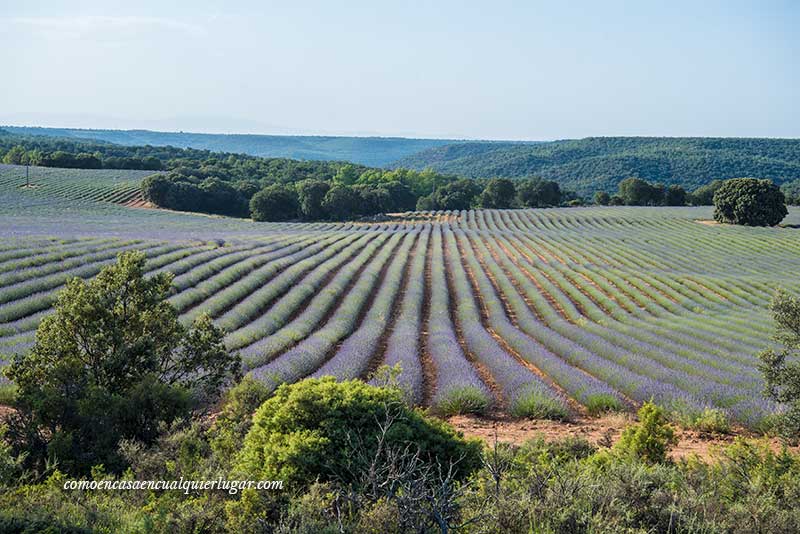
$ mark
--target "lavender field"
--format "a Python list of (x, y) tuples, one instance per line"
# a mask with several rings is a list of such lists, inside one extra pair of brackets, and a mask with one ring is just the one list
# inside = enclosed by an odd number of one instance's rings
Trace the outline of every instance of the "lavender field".
[[(227, 331), (227, 346), (240, 352), (249, 372), (273, 387), (311, 375), (369, 379), (381, 364), (401, 365), (400, 381), (414, 402), (444, 411), (497, 409), (521, 416), (628, 410), (651, 398), (686, 418), (712, 407), (735, 421), (753, 428), (778, 408), (761, 399), (762, 382), (755, 354), (770, 343), (772, 325), (766, 306), (777, 286), (800, 290), (800, 232), (794, 228), (750, 228), (708, 225), (697, 221), (710, 218), (710, 208), (641, 208), (619, 207), (418, 213), (379, 223), (264, 223), (124, 207), (88, 194), (73, 196), (26, 191), (0, 171), (0, 348), (3, 361), (32, 345), (37, 324), (52, 306), (56, 293), (71, 276), (92, 277), (124, 250), (140, 249), (148, 256), (150, 272), (169, 271), (175, 274), (172, 301), (186, 323), (206, 311)], [(800, 213), (792, 210), (785, 224), (800, 223)], [(61, 190), (70, 190), (69, 181), (62, 177)]]

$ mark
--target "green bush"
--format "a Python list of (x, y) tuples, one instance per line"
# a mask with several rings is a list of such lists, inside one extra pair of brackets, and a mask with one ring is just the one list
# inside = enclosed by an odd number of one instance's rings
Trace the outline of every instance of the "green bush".
[(714, 218), (717, 222), (753, 226), (774, 226), (781, 222), (788, 213), (783, 192), (770, 180), (760, 180), (753, 178), (738, 178), (725, 181), (713, 195), (714, 211)]
[(634, 457), (648, 463), (666, 463), (668, 450), (678, 442), (673, 429), (669, 424), (663, 410), (652, 402), (647, 402), (637, 412), (639, 423), (629, 427), (624, 430), (620, 439), (614, 446), (614, 450), (622, 456)]
[(281, 479), (289, 487), (304, 487), (315, 481), (337, 480), (344, 483), (355, 483), (356, 474), (375, 456), (381, 437), (385, 448), (410, 446), (418, 449), (423, 458), (446, 464), (457, 461), (456, 469), (462, 478), (478, 467), (480, 445), (473, 441), (466, 441), (443, 421), (424, 417), (420, 412), (409, 408), (402, 402), (402, 393), (397, 389), (372, 387), (358, 380), (338, 382), (330, 376), (317, 379), (307, 379), (291, 385), (283, 384), (257, 411), (238, 460), (238, 471), (254, 479)]
[(223, 465), (228, 465), (233, 459), (241, 448), (247, 433), (252, 425), (252, 415), (271, 395), (271, 390), (261, 382), (248, 375), (237, 385), (230, 389), (225, 395), (225, 399), (222, 409), (209, 430), (209, 434), (211, 446), (216, 456)]
[(102, 464), (115, 473), (126, 467), (118, 451), (118, 443), (125, 438), (152, 444), (161, 432), (161, 426), (181, 417), (189, 416), (195, 402), (212, 398), (224, 382), (239, 374), (240, 359), (225, 349), (222, 331), (213, 325), (208, 315), (201, 315), (189, 330), (180, 324), (176, 310), (167, 302), (173, 275), (166, 273), (145, 277), (145, 255), (140, 252), (124, 252), (119, 255), (117, 263), (106, 267), (89, 283), (75, 277), (59, 292), (54, 313), (44, 318), (38, 327), (34, 346), (28, 354), (16, 356), (4, 372), (18, 387), (15, 405), (18, 411), (8, 418), (9, 436), (17, 453), (27, 453), (28, 468), (41, 471), (48, 462), (57, 459), (62, 470), (74, 474), (88, 473), (92, 466)]

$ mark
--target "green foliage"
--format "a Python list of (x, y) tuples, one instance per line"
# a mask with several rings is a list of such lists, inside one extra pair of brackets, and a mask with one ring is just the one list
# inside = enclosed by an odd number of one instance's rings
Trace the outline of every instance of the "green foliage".
[(714, 195), (724, 182), (723, 180), (714, 180), (708, 184), (702, 186), (693, 191), (689, 199), (692, 205), (699, 206), (713, 206), (713, 199)]
[(784, 183), (781, 187), (781, 191), (784, 193), (786, 200), (787, 204), (792, 205), (800, 205), (800, 178), (792, 181)]
[(72, 279), (59, 294), (54, 313), (44, 318), (38, 328), (35, 343), (30, 353), (16, 356), (5, 372), (18, 386), (16, 405), (19, 413), (10, 418), (10, 435), (16, 450), (30, 453), (31, 466), (40, 469), (49, 458), (56, 458), (69, 473), (86, 473), (93, 465), (102, 463), (114, 471), (124, 467), (116, 446), (121, 439), (136, 439), (148, 443), (156, 439), (161, 424), (189, 414), (193, 395), (199, 399), (214, 395), (224, 381), (239, 373), (240, 359), (225, 349), (222, 332), (203, 314), (188, 331), (178, 322), (176, 310), (166, 301), (173, 276), (164, 273), (144, 278), (145, 255), (138, 252), (120, 253), (117, 264), (106, 267), (88, 283), (78, 278)]
[(547, 207), (551, 207), (560, 205), (562, 200), (562, 193), (558, 184), (553, 181), (543, 180), (539, 178), (531, 178), (516, 182), (516, 198), (520, 206), (534, 208)]
[(630, 459), (634, 458), (648, 464), (664, 463), (668, 460), (667, 456), (668, 450), (678, 442), (673, 429), (669, 424), (663, 410), (652, 402), (646, 402), (638, 411), (638, 423), (624, 430), (619, 440), (614, 446), (611, 452), (618, 457)]
[(688, 416), (680, 421), (684, 426), (701, 432), (722, 434), (726, 434), (731, 431), (731, 427), (729, 418), (725, 412), (721, 410), (712, 408), (705, 408), (702, 412)]
[(760, 180), (753, 178), (739, 178), (725, 181), (714, 194), (714, 218), (717, 222), (753, 226), (774, 226), (781, 222), (788, 213), (786, 208), (784, 195), (776, 185), (770, 180)]
[(209, 431), (211, 445), (216, 455), (222, 462), (229, 464), (241, 448), (247, 433), (252, 425), (252, 415), (268, 398), (272, 392), (264, 384), (248, 375), (238, 384), (226, 392), (223, 407)]
[(687, 202), (687, 193), (682, 186), (673, 184), (669, 186), (664, 194), (663, 204), (667, 206), (684, 206)]
[(608, 206), (611, 200), (610, 195), (604, 191), (599, 191), (594, 194), (593, 201), (596, 205)]
[(263, 189), (254, 195), (250, 201), (250, 214), (254, 221), (285, 221), (293, 219), (297, 217), (299, 209), (298, 198), (296, 192), (291, 188), (283, 185), (275, 184)]
[(588, 397), (585, 402), (585, 407), (590, 416), (596, 416), (611, 412), (619, 412), (625, 410), (624, 404), (616, 397), (612, 395), (598, 393)]
[(297, 184), (297, 190), (300, 216), (305, 220), (318, 220), (325, 218), (325, 213), (322, 206), (325, 196), (330, 188), (330, 186), (327, 182), (319, 180), (305, 180)]
[(488, 181), (481, 194), (479, 200), (480, 207), (491, 209), (507, 209), (511, 207), (514, 202), (516, 192), (514, 183), (510, 179), (495, 178)]
[(800, 298), (791, 295), (780, 289), (771, 302), (770, 307), (776, 326), (775, 340), (784, 346), (781, 350), (768, 349), (758, 354), (761, 361), (760, 367), (765, 379), (765, 393), (768, 398), (785, 405), (785, 411), (778, 416), (778, 425), (782, 434), (791, 440), (800, 439)]
[(624, 137), (594, 137), (585, 139), (538, 143), (455, 143), (429, 149), (397, 161), (394, 166), (416, 169), (430, 168), (438, 172), (474, 178), (502, 177), (519, 178), (533, 175), (558, 182), (562, 189), (571, 189), (589, 198), (596, 191), (614, 191), (623, 179), (633, 176), (652, 182), (681, 185), (687, 190), (694, 190), (714, 180), (722, 180), (737, 176), (760, 176), (780, 183), (797, 179), (800, 174), (800, 140), (793, 139)]
[(411, 445), (418, 448), (425, 458), (442, 462), (458, 461), (457, 470), (464, 477), (477, 467), (477, 444), (463, 441), (445, 422), (427, 418), (403, 405), (401, 390), (376, 388), (355, 380), (338, 383), (331, 376), (318, 379), (307, 379), (291, 385), (281, 385), (272, 397), (258, 409), (238, 460), (238, 471), (253, 478), (282, 480), (292, 488), (304, 487), (315, 481), (337, 480), (354, 483), (354, 474), (363, 469), (381, 442), (387, 447)]
[(654, 206), (661, 205), (664, 201), (664, 188), (662, 184), (652, 184), (638, 178), (632, 177), (622, 180), (619, 184), (619, 188), (618, 195), (626, 205), (641, 206), (649, 205)]
[(339, 221), (343, 220), (352, 219), (360, 212), (360, 205), (361, 199), (357, 191), (351, 187), (343, 185), (334, 185), (327, 192), (322, 203), (322, 209), (330, 219)]
[(460, 179), (446, 184), (436, 189), (432, 195), (432, 201), (435, 209), (442, 210), (465, 210), (471, 208), (476, 198), (482, 192), (477, 183), (472, 180), (464, 179)]

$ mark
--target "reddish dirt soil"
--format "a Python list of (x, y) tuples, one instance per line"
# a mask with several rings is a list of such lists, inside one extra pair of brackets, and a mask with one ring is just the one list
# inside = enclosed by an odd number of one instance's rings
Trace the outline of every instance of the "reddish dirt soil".
[[(601, 445), (618, 440), (623, 429), (636, 422), (631, 415), (615, 414), (596, 418), (580, 418), (570, 423), (545, 420), (534, 420), (516, 419), (504, 416), (484, 417), (463, 415), (449, 418), (448, 422), (467, 437), (480, 438), (489, 445), (493, 444), (496, 436), (498, 441), (519, 445), (532, 438), (543, 437), (547, 442), (572, 437), (583, 438), (596, 445)], [(701, 433), (694, 430), (676, 429), (679, 441), (670, 454), (673, 459), (680, 459), (695, 455), (706, 461), (715, 459), (718, 449), (732, 443), (738, 437), (756, 438), (756, 436), (740, 429), (727, 435)], [(770, 447), (777, 452), (782, 448), (778, 439), (768, 439)], [(800, 448), (794, 447), (792, 451), (800, 453)]]

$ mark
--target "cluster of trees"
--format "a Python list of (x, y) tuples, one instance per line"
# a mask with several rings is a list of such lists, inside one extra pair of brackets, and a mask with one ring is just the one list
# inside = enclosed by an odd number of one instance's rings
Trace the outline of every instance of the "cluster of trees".
[[(723, 449), (713, 465), (697, 459), (675, 462), (669, 456), (678, 439), (668, 413), (651, 402), (640, 406), (637, 423), (626, 428), (615, 443), (610, 435), (596, 445), (578, 437), (549, 442), (538, 437), (519, 446), (465, 439), (445, 422), (409, 407), (391, 369), (374, 377), (381, 387), (324, 377), (273, 388), (247, 376), (220, 397), (221, 390), (239, 377), (239, 358), (225, 350), (221, 333), (205, 316), (186, 329), (167, 300), (170, 275), (145, 276), (143, 254), (128, 252), (89, 283), (75, 279), (59, 295), (55, 313), (41, 321), (31, 353), (14, 358), (6, 373), (19, 387), (6, 425), (0, 425), (0, 532), (154, 532), (248, 533), (253, 532), (468, 532), (662, 532), (797, 532), (800, 528), (800, 455), (742, 439)], [(771, 305), (783, 349), (760, 354), (768, 397), (788, 407), (776, 417), (777, 428), (789, 441), (800, 439), (800, 299), (780, 292)], [(152, 491), (90, 491), (65, 489), (65, 481), (77, 479), (114, 482), (226, 480), (236, 484), (227, 491), (192, 488)], [(280, 487), (267, 490), (241, 487), (236, 480), (280, 481)]]
[(637, 176), (653, 182), (680, 185), (689, 192), (713, 180), (721, 180), (737, 176), (758, 176), (780, 183), (800, 177), (800, 140), (792, 139), (613, 137), (591, 138), (540, 143), (463, 143), (431, 148), (400, 160), (395, 165), (416, 169), (431, 168), (439, 172), (473, 178), (494, 177), (519, 178), (534, 175), (558, 182), (564, 188), (572, 189), (589, 199), (596, 191), (614, 191), (622, 180), (630, 176)]
[(667, 206), (682, 206), (686, 205), (703, 206), (718, 206), (719, 222), (735, 222), (739, 224), (753, 224), (752, 221), (763, 221), (758, 224), (775, 225), (786, 215), (785, 204), (800, 204), (800, 180), (788, 182), (779, 188), (771, 180), (763, 179), (744, 178), (725, 180), (715, 180), (692, 191), (687, 193), (682, 186), (648, 182), (639, 178), (631, 177), (620, 182), (618, 192), (612, 195), (604, 191), (597, 191), (592, 199), (596, 205)]
[(603, 191), (596, 192), (594, 196), (594, 203), (600, 205), (660, 206), (682, 206), (687, 204), (689, 196), (683, 187), (675, 184), (667, 186), (660, 183), (651, 183), (636, 177), (629, 177), (619, 183), (618, 193), (612, 196)]
[(521, 208), (538, 208), (580, 204), (581, 200), (573, 193), (562, 191), (557, 183), (533, 177), (524, 179), (514, 180), (503, 178), (495, 178), (487, 180), (458, 179), (440, 186), (429, 195), (418, 200), (417, 210), (457, 210), (475, 208), (498, 209)]
[(164, 167), (160, 159), (152, 156), (141, 157), (123, 156), (111, 156), (105, 157), (99, 152), (84, 152), (72, 153), (61, 150), (45, 151), (37, 148), (28, 150), (22, 145), (14, 145), (3, 154), (0, 160), (5, 164), (42, 166), (47, 167), (86, 169), (99, 169), (104, 168), (113, 169), (150, 170), (158, 171)]

